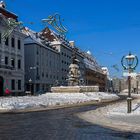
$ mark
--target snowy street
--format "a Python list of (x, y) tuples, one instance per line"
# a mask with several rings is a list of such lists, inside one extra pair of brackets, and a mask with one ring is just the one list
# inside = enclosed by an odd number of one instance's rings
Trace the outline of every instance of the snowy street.
[(1, 97), (0, 100), (0, 111), (3, 112), (1, 111), (19, 110), (23, 109), (38, 108), (45, 107), (43, 108), (51, 107), (67, 105), (82, 103), (93, 101), (95, 101), (99, 102), (103, 100), (106, 101), (111, 100), (115, 100), (119, 98), (116, 94), (107, 93), (101, 92), (96, 92), (94, 93), (48, 93), (37, 96), (29, 96), (11, 97)]
[(111, 128), (123, 131), (140, 132), (140, 125), (139, 127), (140, 121), (140, 102), (139, 95), (134, 95), (135, 99), (137, 96), (137, 99), (132, 100), (132, 111), (131, 113), (127, 113), (127, 103), (126, 101), (120, 102), (103, 107), (96, 110), (92, 110), (87, 112), (79, 113), (78, 116), (83, 119), (89, 122), (103, 126), (107, 127), (111, 127)]

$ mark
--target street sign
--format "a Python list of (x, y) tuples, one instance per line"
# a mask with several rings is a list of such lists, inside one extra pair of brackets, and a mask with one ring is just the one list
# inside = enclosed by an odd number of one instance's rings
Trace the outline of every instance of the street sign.
[(137, 75), (137, 73), (132, 73), (124, 72), (123, 75), (125, 77), (131, 76), (132, 77), (136, 77)]

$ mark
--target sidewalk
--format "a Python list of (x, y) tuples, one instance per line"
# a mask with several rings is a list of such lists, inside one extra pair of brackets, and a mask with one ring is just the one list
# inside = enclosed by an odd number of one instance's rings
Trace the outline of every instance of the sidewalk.
[(118, 103), (99, 108), (96, 110), (85, 112), (77, 114), (80, 118), (85, 120), (94, 124), (100, 125), (102, 126), (111, 128), (117, 130), (115, 129), (122, 131), (128, 131), (135, 132), (139, 133), (140, 131), (140, 99), (137, 99), (132, 101), (132, 113), (130, 114), (127, 113), (127, 105), (126, 101), (121, 103)]

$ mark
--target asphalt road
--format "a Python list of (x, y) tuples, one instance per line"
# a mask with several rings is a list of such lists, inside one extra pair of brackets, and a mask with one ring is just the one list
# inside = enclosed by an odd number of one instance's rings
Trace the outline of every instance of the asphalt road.
[(76, 113), (95, 109), (100, 106), (91, 105), (86, 106), (61, 109), (53, 110), (38, 112), (25, 113), (11, 114), (0, 114), (0, 140), (115, 140), (136, 139), (140, 139), (140, 134), (131, 133), (125, 133), (112, 130), (111, 129), (91, 124), (82, 120), (78, 118), (74, 115)]

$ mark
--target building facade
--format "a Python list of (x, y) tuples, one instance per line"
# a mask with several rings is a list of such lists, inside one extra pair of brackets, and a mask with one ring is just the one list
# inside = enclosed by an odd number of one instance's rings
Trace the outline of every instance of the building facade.
[(106, 67), (102, 67), (102, 70), (105, 75), (106, 75), (106, 79), (105, 84), (106, 82), (105, 91), (110, 92), (114, 91), (113, 90), (113, 85), (112, 80), (109, 73), (109, 69)]
[(63, 36), (55, 32), (48, 28), (45, 28), (42, 32), (43, 36), (50, 42), (50, 46), (58, 51), (58, 52), (60, 56), (59, 64), (61, 65), (59, 65), (60, 79), (59, 84), (62, 85), (67, 85), (68, 83), (67, 78), (68, 80), (69, 67), (72, 62), (72, 57), (74, 54), (72, 53), (75, 53), (76, 57), (79, 61), (79, 68), (81, 73), (81, 77), (83, 77), (84, 73), (84, 57), (81, 50), (75, 45), (74, 41), (69, 41)]
[(40, 91), (44, 92), (45, 91), (49, 91), (50, 87), (59, 85), (64, 86), (68, 85), (68, 81), (69, 67), (72, 62), (72, 58), (75, 54), (76, 57), (79, 61), (79, 69), (81, 74), (80, 83), (82, 85), (98, 85), (101, 91), (105, 90), (105, 79), (106, 77), (101, 68), (92, 55), (85, 53), (78, 48), (75, 44), (74, 41), (69, 41), (63, 36), (59, 34), (58, 34), (47, 27), (45, 29), (38, 33), (30, 30), (31, 29), (25, 28), (23, 30), (24, 34), (28, 36), (25, 40), (25, 74), (26, 86), (27, 84), (26, 90), (29, 90), (33, 92), (31, 93), (37, 93)]
[(99, 65), (94, 57), (95, 56), (91, 56), (93, 55), (88, 51), (87, 53), (83, 53), (84, 55), (84, 57), (85, 73), (84, 77), (85, 85), (95, 85), (99, 86), (99, 90), (101, 91), (105, 91), (106, 87), (106, 78), (107, 78), (106, 74), (104, 74), (100, 65)]
[(25, 81), (26, 89), (27, 91), (31, 91), (32, 95), (34, 93), (39, 93), (47, 91), (49, 91), (50, 87), (55, 85), (56, 84), (57, 84), (61, 77), (60, 76), (61, 74), (59, 70), (60, 68), (60, 55), (57, 50), (50, 47), (49, 43), (46, 39), (46, 41), (42, 38), (41, 37), (40, 33), (38, 33), (34, 32), (27, 28), (26, 27), (23, 31), (27, 36), (24, 43), (25, 43)]
[(6, 40), (5, 42), (2, 38), (2, 33), (7, 30), (7, 18), (12, 18), (17, 21), (18, 21), (18, 17), (13, 13), (10, 12), (6, 10), (4, 5), (2, 4), (1, 3), (0, 10), (0, 96), (3, 96), (6, 89), (7, 89), (13, 94), (20, 94), (24, 92), (24, 37), (25, 37), (20, 31), (17, 26), (16, 30), (15, 28), (14, 30)]

